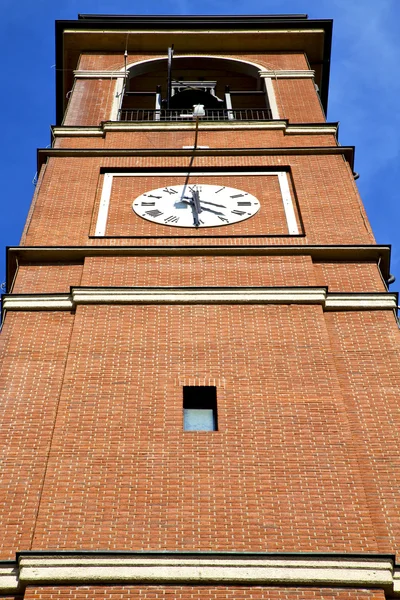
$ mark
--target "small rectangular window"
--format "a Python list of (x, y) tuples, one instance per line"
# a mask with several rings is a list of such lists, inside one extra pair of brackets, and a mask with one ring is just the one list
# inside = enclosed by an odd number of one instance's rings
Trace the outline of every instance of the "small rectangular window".
[(183, 386), (183, 401), (184, 431), (217, 431), (217, 409), (216, 386)]

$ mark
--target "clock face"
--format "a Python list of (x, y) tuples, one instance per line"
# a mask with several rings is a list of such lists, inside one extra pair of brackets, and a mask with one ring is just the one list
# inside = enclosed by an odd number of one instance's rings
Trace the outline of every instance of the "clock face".
[(149, 191), (143, 194), (134, 200), (132, 207), (135, 213), (141, 217), (158, 224), (179, 227), (213, 227), (232, 224), (245, 220), (257, 213), (260, 207), (258, 199), (249, 193), (238, 189), (221, 185), (212, 185), (199, 183), (184, 185), (174, 185)]

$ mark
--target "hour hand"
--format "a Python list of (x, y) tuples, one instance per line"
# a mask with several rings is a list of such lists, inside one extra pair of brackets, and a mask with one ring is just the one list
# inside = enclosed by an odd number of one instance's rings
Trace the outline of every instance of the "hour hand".
[(202, 209), (199, 202), (199, 194), (197, 190), (191, 189), (192, 193), (192, 197), (182, 196), (180, 199), (180, 201), (190, 205), (192, 209), (193, 217), (193, 223), (195, 227), (200, 227), (199, 213)]

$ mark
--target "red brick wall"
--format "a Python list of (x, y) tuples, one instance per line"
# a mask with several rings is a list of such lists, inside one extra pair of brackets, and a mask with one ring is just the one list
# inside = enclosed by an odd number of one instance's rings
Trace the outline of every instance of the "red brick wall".
[(360, 468), (364, 474), (364, 486), (380, 552), (394, 551), (399, 552), (400, 540), (400, 519), (398, 509), (398, 490), (400, 486), (400, 478), (397, 467), (400, 457), (398, 434), (400, 427), (400, 408), (398, 400), (400, 395), (400, 332), (390, 312), (368, 312), (326, 313), (325, 317), (327, 325), (338, 376), (350, 423), (352, 437), (356, 445)]
[[(225, 166), (237, 168), (274, 166), (281, 169), (285, 164), (291, 168), (293, 187), (304, 225), (305, 238), (282, 237), (281, 239), (268, 236), (282, 232), (275, 225), (256, 231), (254, 224), (256, 219), (271, 218), (268, 205), (269, 198), (262, 193), (260, 198), (262, 205), (258, 215), (238, 225), (202, 230), (209, 244), (213, 236), (227, 236), (234, 232), (250, 235), (257, 233), (266, 237), (246, 238), (245, 243), (263, 243), (326, 244), (371, 244), (374, 240), (348, 166), (340, 155), (336, 156), (240, 157), (196, 157), (195, 167)], [(95, 229), (102, 184), (101, 167), (129, 167), (133, 170), (138, 167), (162, 167), (166, 169), (172, 166), (187, 167), (190, 157), (186, 157), (50, 158), (25, 241), (25, 245), (99, 245), (110, 244), (109, 240), (99, 238), (89, 239), (89, 235)], [(127, 200), (124, 216), (129, 222), (117, 222), (122, 214), (115, 215), (116, 205), (112, 199), (110, 207), (110, 215), (111, 235), (129, 236), (134, 235), (165, 236), (188, 235), (178, 228), (145, 224), (140, 232), (132, 224), (141, 221), (140, 217), (135, 216)], [(111, 243), (123, 245), (129, 244), (128, 237), (116, 237)], [(192, 229), (188, 238), (191, 244), (200, 233)], [(144, 240), (135, 239), (135, 244), (149, 243)], [(266, 177), (263, 186), (269, 184), (271, 177)], [(234, 244), (243, 243), (239, 238), (234, 238)], [(246, 188), (248, 184), (246, 179), (242, 186)]]
[(225, 600), (229, 599), (236, 600), (242, 599), (263, 600), (385, 600), (385, 593), (381, 590), (313, 588), (280, 587), (242, 586), (217, 586), (213, 587), (207, 586), (196, 587), (190, 586), (118, 586), (51, 587), (27, 587), (25, 594), (25, 600), (85, 600), (89, 597), (94, 600), (124, 600), (128, 599), (137, 600)]
[(13, 289), (13, 293), (54, 293), (69, 292), (71, 286), (80, 286), (83, 266), (82, 264), (33, 264), (20, 265)]
[(86, 259), (82, 285), (89, 286), (200, 286), (301, 286), (316, 285), (310, 257), (301, 257), (217, 256), (142, 257), (136, 257), (90, 257)]
[(316, 283), (317, 285), (328, 286), (330, 292), (382, 292), (387, 291), (376, 263), (361, 263), (334, 262), (330, 263), (314, 263)]
[[(101, 121), (110, 119), (111, 111), (116, 91), (116, 79), (100, 79), (76, 79), (64, 122), (65, 125), (98, 125)], [(290, 119), (291, 122), (323, 122), (325, 118), (321, 108), (311, 79), (281, 79), (273, 81), (280, 117)], [(303, 53), (251, 54), (228, 54), (215, 54), (216, 57), (222, 56), (228, 58), (252, 62), (267, 70), (306, 70), (310, 68)], [(124, 60), (122, 54), (111, 53), (110, 55), (98, 54), (86, 54), (81, 57), (79, 68), (83, 70), (103, 70), (118, 71), (124, 68)], [(161, 58), (165, 59), (165, 55), (148, 54), (129, 55), (128, 60), (128, 65), (148, 59)]]
[(111, 109), (115, 94), (116, 79), (76, 79), (68, 105), (63, 124), (68, 125), (82, 126), (87, 125), (97, 125), (102, 121), (110, 119), (111, 113)]
[(48, 313), (11, 313), (7, 315), (0, 339), (0, 389), (2, 400), (0, 404), (0, 439), (2, 450), (0, 519), (0, 560), (14, 559), (16, 550), (29, 549), (32, 539), (42, 488), (61, 388), (73, 317), (67, 313), (52, 312)]
[[(344, 552), (374, 552), (378, 549), (373, 526), (364, 498), (364, 492), (321, 307), (314, 306), (78, 306), (32, 549), (134, 549)], [(182, 427), (182, 386), (197, 382), (217, 385), (219, 432), (183, 432)]]
[[(114, 237), (145, 236), (157, 237), (157, 235), (187, 237), (210, 237), (217, 235), (235, 236), (264, 234), (269, 235), (287, 235), (288, 229), (281, 193), (277, 176), (254, 176), (248, 175), (232, 175), (228, 178), (216, 175), (206, 177), (206, 183), (210, 185), (228, 185), (240, 190), (245, 190), (259, 199), (263, 198), (268, 199), (268, 208), (259, 211), (249, 219), (235, 224), (222, 227), (212, 227), (196, 230), (192, 228), (178, 228), (158, 225), (133, 213), (132, 202), (140, 195), (149, 190), (160, 188), (166, 186), (183, 185), (186, 179), (185, 175), (173, 176), (115, 177), (113, 183), (106, 231), (106, 235)], [(200, 176), (192, 177), (192, 181), (203, 181)]]
[(280, 118), (284, 119), (288, 119), (290, 123), (321, 123), (325, 122), (325, 117), (320, 103), (314, 87), (314, 83), (312, 79), (283, 79), (274, 80), (275, 95)]
[[(286, 134), (281, 131), (249, 129), (235, 129), (229, 130), (225, 128), (209, 131), (199, 124), (198, 145), (205, 145), (211, 148), (258, 148), (281, 147), (304, 147), (337, 146), (335, 136), (331, 134)], [(145, 131), (122, 132), (114, 132), (108, 133), (103, 137), (90, 137), (86, 136), (60, 137), (56, 139), (55, 148), (146, 148), (150, 149), (159, 148), (177, 148), (182, 149), (183, 146), (192, 146), (194, 142), (194, 126), (192, 125), (188, 131), (168, 131), (164, 129), (160, 131), (152, 131), (150, 127)]]
[[(216, 57), (225, 57), (247, 61), (261, 66), (270, 70), (305, 70), (310, 69), (306, 58), (303, 52), (283, 53), (246, 53), (240, 54), (228, 52), (215, 54)], [(104, 70), (117, 71), (124, 68), (124, 59), (123, 52), (106, 54), (98, 53), (83, 53), (80, 58), (79, 65), (79, 70)], [(135, 62), (158, 58), (166, 59), (166, 54), (148, 53), (137, 54), (128, 54), (127, 64), (129, 68)], [(175, 57), (180, 56), (179, 52), (175, 49)], [(190, 53), (190, 56), (196, 56), (196, 53)], [(200, 52), (197, 56), (203, 56)]]

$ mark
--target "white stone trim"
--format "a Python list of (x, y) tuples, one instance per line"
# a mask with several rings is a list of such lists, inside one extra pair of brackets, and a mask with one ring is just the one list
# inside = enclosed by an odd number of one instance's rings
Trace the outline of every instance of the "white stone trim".
[(117, 70), (119, 71), (103, 71), (81, 70), (74, 70), (73, 73), (75, 78), (92, 78), (101, 79), (108, 78), (112, 79), (121, 78), (123, 79), (128, 77), (128, 74), (123, 71)]
[(291, 235), (298, 235), (299, 231), (297, 223), (290, 191), (287, 174), (287, 173), (283, 171), (278, 173), (278, 180), (282, 197), (283, 204), (288, 228), (288, 233)]
[(328, 134), (337, 135), (337, 126), (327, 125), (322, 123), (321, 126), (319, 125), (314, 126), (288, 125), (286, 129), (286, 134), (293, 135), (321, 134)]
[(259, 74), (261, 78), (271, 79), (282, 78), (302, 78), (313, 79), (315, 76), (315, 70), (262, 70)]
[(8, 564), (0, 564), (0, 593), (5, 594), (15, 592), (18, 588), (19, 583), (18, 580), (18, 569), (15, 563), (10, 561)]
[(337, 293), (339, 294), (332, 293), (328, 294), (325, 306), (325, 310), (330, 311), (335, 311), (339, 310), (343, 311), (348, 310), (395, 310), (397, 307), (397, 297), (395, 293), (365, 293), (355, 294)]
[(104, 131), (102, 127), (70, 127), (54, 127), (52, 130), (54, 137), (104, 137)]
[[(268, 102), (270, 107), (271, 113), (273, 119), (278, 119), (280, 118), (278, 106), (275, 93), (275, 90), (272, 82), (272, 78), (264, 78), (264, 83), (266, 91), (267, 97)], [(261, 72), (260, 73), (260, 77), (262, 77)]]
[(122, 583), (143, 584), (186, 583), (191, 585), (206, 584), (220, 584), (275, 585), (273, 584), (304, 586), (382, 588), (391, 594), (397, 588), (398, 574), (390, 558), (360, 558), (304, 556), (289, 557), (269, 556), (231, 556), (201, 555), (155, 556), (80, 555), (74, 556), (19, 556), (20, 582), (25, 585), (78, 583), (84, 585), (99, 583), (108, 584)]
[(49, 310), (54, 311), (67, 310), (71, 310), (74, 308), (70, 294), (63, 294), (23, 295), (7, 295), (3, 296), (3, 310), (22, 311), (44, 311)]
[[(216, 176), (223, 177), (229, 177), (233, 175), (260, 176), (277, 176), (280, 188), (282, 201), (285, 213), (289, 235), (299, 235), (299, 231), (296, 220), (293, 203), (290, 192), (286, 171), (265, 171), (249, 172), (245, 171), (223, 172), (205, 172), (196, 172), (196, 177), (212, 177)], [(177, 173), (169, 172), (157, 173), (151, 172), (147, 173), (137, 172), (122, 172), (120, 173), (105, 173), (103, 187), (98, 211), (97, 222), (95, 230), (95, 237), (102, 237), (106, 235), (106, 231), (109, 208), (111, 197), (113, 177), (151, 177), (152, 175), (161, 176), (184, 176), (188, 173)]]
[(124, 77), (126, 74), (126, 77), (117, 79), (115, 85), (113, 100), (112, 105), (110, 111), (109, 118), (110, 120), (117, 119), (119, 111), (121, 107), (123, 98), (125, 83), (125, 78), (128, 79), (128, 74), (124, 70)]
[(176, 288), (172, 289), (164, 288), (149, 288), (137, 289), (133, 288), (95, 289), (76, 288), (72, 290), (72, 304), (164, 304), (323, 304), (325, 300), (325, 288), (295, 288), (291, 289), (279, 288), (217, 288), (213, 289), (201, 288)]
[(74, 310), (78, 305), (145, 304), (267, 304), (286, 305), (290, 304), (311, 305), (321, 305), (324, 311), (396, 310), (397, 305), (395, 293), (330, 294), (324, 287), (266, 288), (163, 288), (159, 287), (139, 288), (76, 287), (71, 289), (71, 294), (21, 295), (13, 294), (3, 295), (3, 310), (11, 311)]
[(108, 215), (112, 184), (113, 180), (113, 174), (105, 173), (104, 178), (102, 191), (99, 208), (97, 221), (95, 231), (95, 236), (104, 236), (105, 234)]
[[(104, 122), (103, 128), (105, 132), (120, 131), (141, 131), (146, 130), (150, 131), (157, 130), (163, 131), (176, 130), (194, 130), (196, 124), (192, 121), (172, 122), (162, 122), (152, 121), (140, 123), (136, 123), (119, 121)], [(213, 122), (201, 121), (199, 124), (199, 130), (252, 129), (270, 129), (274, 130), (279, 129), (284, 130), (287, 128), (286, 121), (276, 120), (274, 121), (261, 122), (253, 121), (217, 121)]]
[[(114, 132), (149, 131), (194, 130), (194, 123), (189, 121), (180, 123), (172, 122), (165, 122), (161, 123), (156, 121), (152, 122), (135, 123), (127, 122), (113, 121), (103, 123), (102, 126), (72, 127), (67, 126), (55, 127), (52, 130), (54, 137), (101, 137), (106, 133)], [(200, 122), (200, 130), (215, 130), (236, 129), (253, 130), (257, 129), (280, 130), (289, 135), (328, 134), (337, 135), (337, 126), (328, 125), (323, 123), (316, 125), (287, 125), (285, 121), (281, 120), (264, 122), (251, 121), (233, 122), (225, 121), (219, 122)]]

